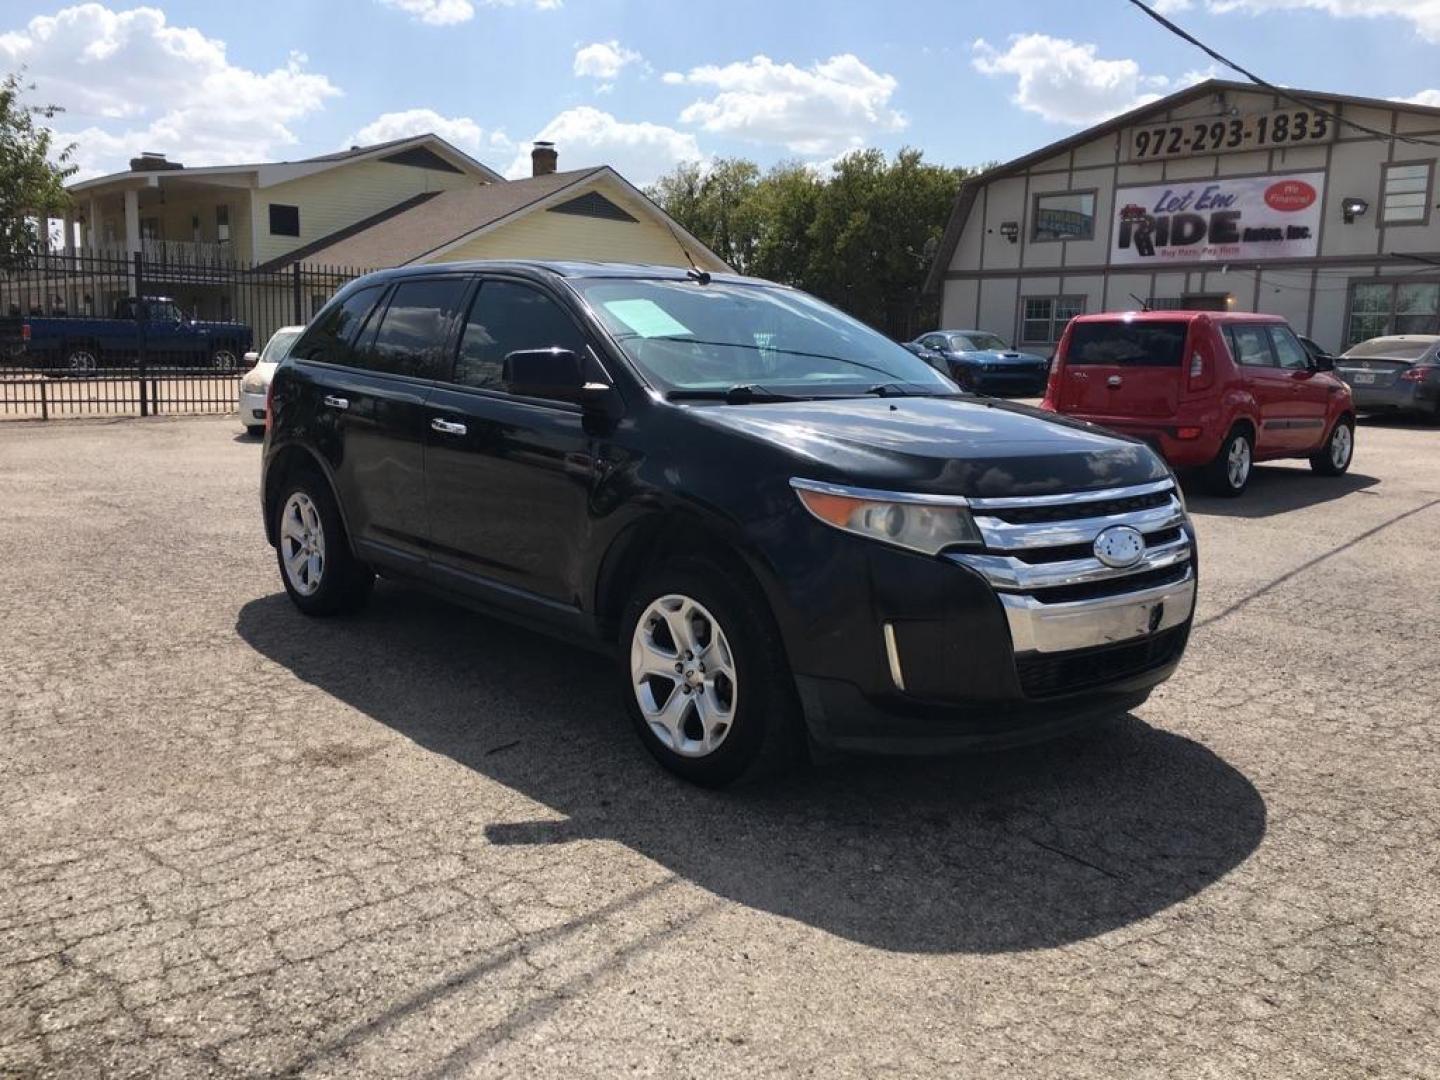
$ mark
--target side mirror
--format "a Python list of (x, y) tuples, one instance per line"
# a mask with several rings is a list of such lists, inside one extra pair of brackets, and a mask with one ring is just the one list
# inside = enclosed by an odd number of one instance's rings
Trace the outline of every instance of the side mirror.
[(1328, 355), (1319, 355), (1312, 358), (1311, 364), (1312, 370), (1319, 372), (1326, 372), (1334, 370), (1335, 362), (1335, 357)]
[(502, 365), (502, 381), (509, 392), (518, 395), (580, 404), (589, 409), (604, 411), (614, 392), (607, 384), (586, 382), (584, 375), (584, 360), (577, 352), (561, 348), (516, 350), (505, 356)]
[(259, 353), (252, 350), (244, 353), (243, 358), (244, 363), (253, 368), (259, 361)]

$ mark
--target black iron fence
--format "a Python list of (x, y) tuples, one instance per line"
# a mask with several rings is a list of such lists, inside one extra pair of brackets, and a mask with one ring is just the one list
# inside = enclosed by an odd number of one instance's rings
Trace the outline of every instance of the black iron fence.
[(339, 288), (366, 270), (298, 264), (277, 269), (217, 261), (174, 260), (137, 253), (124, 257), (75, 253), (34, 255), (0, 269), (0, 420), (95, 415), (145, 415), (230, 412), (236, 408), (239, 381), (275, 330), (288, 325), (304, 325)]

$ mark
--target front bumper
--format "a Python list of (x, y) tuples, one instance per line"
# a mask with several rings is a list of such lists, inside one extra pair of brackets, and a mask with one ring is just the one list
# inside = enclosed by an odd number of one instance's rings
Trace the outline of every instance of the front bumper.
[(242, 423), (248, 426), (257, 426), (264, 423), (266, 414), (266, 392), (254, 393), (240, 391), (238, 397), (238, 413)]
[[(785, 635), (811, 735), (821, 745), (853, 750), (912, 752), (1008, 745), (1043, 739), (1136, 706), (1176, 668), (1186, 645), (1194, 607), (1198, 571), (1191, 528), (1169, 480), (1114, 492), (1068, 497), (1080, 506), (1072, 512), (1065, 497), (969, 500), (987, 550), (928, 558), (861, 541), (866, 566), (844, 568), (850, 592), (827, 572), (834, 585), (810, 588), (850, 605), (849, 618), (833, 621), (824, 613), (808, 617), (802, 636)], [(1103, 565), (1089, 550), (1098, 532), (1115, 524), (1129, 524), (1146, 538), (1142, 561), (1122, 570)]]

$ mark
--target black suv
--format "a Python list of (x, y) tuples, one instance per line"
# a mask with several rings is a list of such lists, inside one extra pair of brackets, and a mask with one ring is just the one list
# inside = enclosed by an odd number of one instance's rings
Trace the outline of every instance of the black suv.
[(814, 744), (843, 749), (909, 751), (1028, 741), (1137, 706), (1178, 664), (1190, 628), (1196, 585), (1195, 538), (1172, 474), (1146, 445), (1022, 406), (964, 394), (914, 354), (806, 294), (759, 280), (659, 267), (497, 261), (388, 270), (353, 281), (320, 313), (275, 374), (264, 455), (263, 516), (287, 592), (305, 614), (324, 615), (360, 607), (378, 573), (613, 652), (626, 705), (646, 746), (667, 767), (699, 783), (720, 784)]

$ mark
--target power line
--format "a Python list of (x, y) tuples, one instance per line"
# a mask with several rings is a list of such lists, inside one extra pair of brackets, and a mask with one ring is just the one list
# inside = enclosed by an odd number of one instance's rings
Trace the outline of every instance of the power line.
[(1399, 141), (1407, 144), (1440, 147), (1440, 142), (1420, 137), (1381, 131), (1345, 118), (1262, 78), (1203, 42), (1140, 0), (1127, 0), (1169, 31), (1199, 49), (1214, 60), (1240, 74), (1257, 85), (1284, 99), (1327, 117), (1338, 125), (1342, 124), (1353, 129), (1382, 139)]

